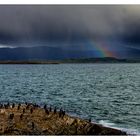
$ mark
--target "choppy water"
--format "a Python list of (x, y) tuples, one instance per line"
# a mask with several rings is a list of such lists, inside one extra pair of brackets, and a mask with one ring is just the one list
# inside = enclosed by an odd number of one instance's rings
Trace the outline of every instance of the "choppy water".
[(0, 65), (0, 102), (8, 102), (6, 101), (15, 102), (32, 102), (40, 104), (46, 103), (53, 106), (62, 107), (70, 114), (76, 116), (81, 117), (85, 119), (92, 118), (92, 121), (103, 124), (109, 126), (123, 129), (130, 133), (136, 134), (140, 135), (140, 64), (62, 64), (58, 65)]

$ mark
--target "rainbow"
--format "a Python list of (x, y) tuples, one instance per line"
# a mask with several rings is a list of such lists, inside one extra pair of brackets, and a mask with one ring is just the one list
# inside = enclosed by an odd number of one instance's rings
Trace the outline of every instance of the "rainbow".
[(95, 57), (117, 57), (117, 56), (114, 51), (109, 50), (108, 47), (109, 43), (101, 42), (97, 42), (89, 41), (88, 44), (88, 46), (92, 47), (95, 51), (94, 52)]

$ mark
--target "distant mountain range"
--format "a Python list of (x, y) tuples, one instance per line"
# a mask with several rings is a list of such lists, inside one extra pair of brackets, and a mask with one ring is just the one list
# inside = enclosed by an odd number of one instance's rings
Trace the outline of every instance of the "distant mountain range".
[(41, 46), (37, 47), (26, 47), (8, 48), (0, 48), (0, 60), (12, 60), (16, 61), (27, 60), (59, 60), (73, 58), (86, 58), (93, 57), (93, 52), (92, 52), (88, 50), (76, 49), (78, 50), (69, 49), (65, 49), (61, 47), (52, 47), (44, 46)]
[(94, 52), (89, 50), (77, 49), (66, 49), (62, 47), (52, 47), (40, 46), (38, 47), (26, 47), (8, 48), (0, 48), (0, 64), (50, 64), (68, 63), (125, 63), (139, 63), (140, 61), (140, 59), (119, 59), (111, 57), (98, 58), (94, 57)]

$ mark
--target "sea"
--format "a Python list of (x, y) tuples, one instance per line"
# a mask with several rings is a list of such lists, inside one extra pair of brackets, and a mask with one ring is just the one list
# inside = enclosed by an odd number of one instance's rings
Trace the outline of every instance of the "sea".
[(28, 65), (20, 64), (0, 64), (0, 103), (26, 103), (24, 102), (36, 103), (42, 106), (46, 104), (53, 107), (57, 107), (58, 109), (63, 108), (67, 114), (81, 118), (87, 120), (91, 118), (92, 122), (98, 123), (106, 126), (119, 129), (125, 131), (130, 135), (140, 135), (140, 64), (127, 64), (124, 63), (120, 64), (48, 64), (44, 65), (36, 64), (38, 65), (26, 64)]

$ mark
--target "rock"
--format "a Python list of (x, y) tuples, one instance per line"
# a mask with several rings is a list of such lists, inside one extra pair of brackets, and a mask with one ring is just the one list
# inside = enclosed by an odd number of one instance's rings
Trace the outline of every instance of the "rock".
[[(105, 127), (101, 125), (93, 123), (89, 121), (83, 120), (79, 118), (68, 116), (61, 108), (59, 112), (50, 110), (50, 107), (48, 111), (46, 107), (42, 108), (38, 106), (35, 103), (34, 107), (35, 106), (34, 110), (30, 109), (34, 106), (31, 104), (26, 103), (26, 105), (20, 105), (19, 109), (18, 107), (19, 106), (15, 104), (14, 103), (12, 108), (0, 109), (0, 135), (126, 135), (126, 133), (116, 129)], [(8, 119), (9, 115), (14, 114), (14, 115), (10, 116), (10, 119)], [(59, 116), (61, 115), (62, 117)]]

